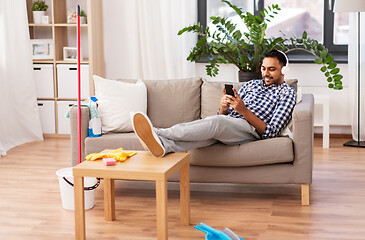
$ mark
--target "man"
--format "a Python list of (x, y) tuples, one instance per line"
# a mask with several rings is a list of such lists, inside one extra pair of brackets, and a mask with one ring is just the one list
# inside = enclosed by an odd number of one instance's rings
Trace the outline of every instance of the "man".
[(282, 129), (286, 126), (290, 119), (296, 102), (296, 95), (294, 89), (285, 83), (282, 69), (287, 63), (287, 59), (284, 53), (274, 50), (266, 54), (262, 64), (261, 70), (263, 79), (253, 80), (246, 83), (237, 91), (233, 89), (235, 96), (225, 94), (221, 99), (219, 113), (216, 115), (190, 122), (177, 124), (169, 128), (161, 129), (154, 128), (146, 115), (140, 112), (135, 113), (132, 117), (132, 123), (134, 130), (145, 149), (150, 151), (153, 156), (162, 157), (167, 153), (172, 152), (182, 152), (197, 148), (209, 146), (217, 142), (221, 142), (228, 145), (237, 145), (261, 139), (272, 138), (278, 136)]

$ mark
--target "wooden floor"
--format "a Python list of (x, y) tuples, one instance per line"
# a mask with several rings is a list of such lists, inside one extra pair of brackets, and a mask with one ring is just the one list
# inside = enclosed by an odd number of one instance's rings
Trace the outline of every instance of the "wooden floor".
[[(179, 194), (177, 190), (170, 190), (168, 199), (169, 239), (204, 239), (204, 234), (192, 227), (202, 222), (218, 229), (228, 227), (246, 240), (261, 239), (307, 239), (339, 239), (365, 239), (365, 149), (343, 147), (342, 143), (347, 139), (331, 139), (330, 149), (321, 149), (321, 139), (315, 139), (315, 146), (313, 182), (311, 189), (311, 205), (307, 207), (300, 204), (300, 186), (268, 185), (264, 186), (242, 185), (213, 186), (196, 185), (192, 186), (191, 201), (191, 226), (179, 226)], [(74, 239), (74, 212), (62, 209), (58, 181), (55, 171), (70, 165), (70, 144), (68, 139), (47, 139), (43, 142), (36, 142), (25, 144), (8, 151), (8, 155), (0, 159), (0, 239), (9, 240), (63, 240)], [(95, 192), (95, 207), (91, 210), (86, 211), (86, 230), (87, 239), (124, 239), (128, 240), (141, 239), (156, 239), (155, 202), (153, 189), (128, 189), (117, 186), (116, 195), (116, 221), (110, 222), (104, 221), (103, 208), (103, 183)], [(220, 192), (205, 191), (217, 188)], [(236, 191), (230, 194), (226, 189)]]

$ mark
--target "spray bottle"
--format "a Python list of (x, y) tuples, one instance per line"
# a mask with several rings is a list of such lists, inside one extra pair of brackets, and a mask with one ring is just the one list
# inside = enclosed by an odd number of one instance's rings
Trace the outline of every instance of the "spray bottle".
[(91, 97), (90, 100), (91, 100), (89, 104), (90, 104), (90, 113), (91, 118), (89, 122), (88, 133), (89, 133), (89, 137), (100, 137), (102, 134), (102, 126), (100, 117), (97, 110), (97, 103), (96, 103), (98, 99), (95, 97)]

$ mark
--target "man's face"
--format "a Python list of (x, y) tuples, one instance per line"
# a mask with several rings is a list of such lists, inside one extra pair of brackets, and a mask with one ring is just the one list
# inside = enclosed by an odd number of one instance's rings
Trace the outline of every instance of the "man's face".
[(268, 86), (272, 84), (280, 84), (284, 82), (284, 75), (281, 73), (282, 65), (277, 58), (266, 57), (263, 61), (261, 68), (261, 70), (262, 76), (265, 82), (266, 86)]

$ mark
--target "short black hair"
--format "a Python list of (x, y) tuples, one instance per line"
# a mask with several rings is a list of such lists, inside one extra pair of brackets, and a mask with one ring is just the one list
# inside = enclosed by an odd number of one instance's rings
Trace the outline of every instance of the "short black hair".
[(278, 59), (280, 63), (284, 66), (288, 65), (287, 64), (287, 60), (285, 55), (281, 52), (277, 50), (272, 50), (268, 52), (264, 55), (264, 58), (274, 58)]

